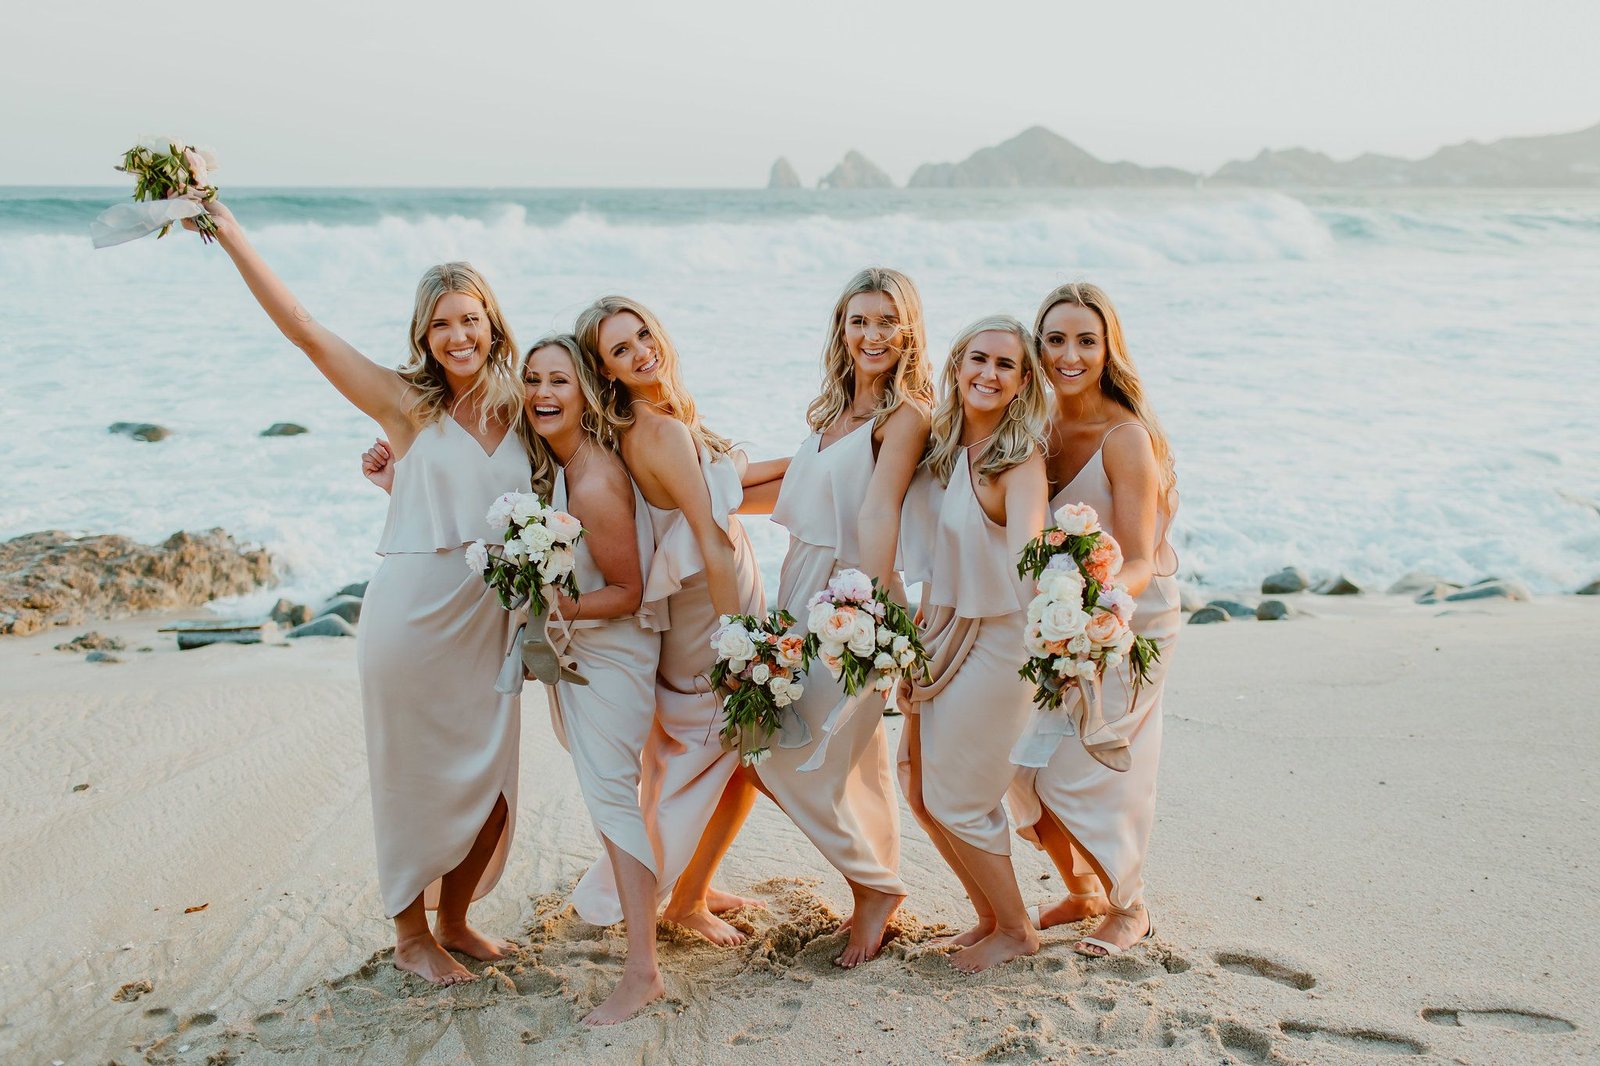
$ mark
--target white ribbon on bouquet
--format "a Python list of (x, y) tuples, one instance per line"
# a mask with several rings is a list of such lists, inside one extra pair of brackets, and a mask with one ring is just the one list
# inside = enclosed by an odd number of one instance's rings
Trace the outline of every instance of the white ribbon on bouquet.
[(183, 196), (165, 200), (117, 204), (102, 212), (89, 226), (94, 248), (105, 248), (137, 239), (158, 231), (163, 227), (205, 214), (207, 206), (196, 197)]

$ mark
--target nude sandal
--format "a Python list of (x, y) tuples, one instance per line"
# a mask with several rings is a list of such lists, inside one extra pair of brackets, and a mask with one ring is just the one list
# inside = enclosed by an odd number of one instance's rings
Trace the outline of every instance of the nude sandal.
[[(1043, 924), (1042, 911), (1053, 904), (1045, 903), (1031, 906), (1026, 909), (1031, 925), (1035, 930), (1042, 931), (1046, 928)], [(1069, 892), (1063, 898), (1067, 900), (1090, 900), (1104, 897), (1102, 893), (1090, 893), (1082, 894)], [(1072, 923), (1058, 923), (1062, 924), (1074, 924)]]
[[(1151, 919), (1146, 933), (1125, 948), (1095, 937), (1084, 937), (1073, 945), (1074, 952), (1086, 958), (1099, 959), (1117, 956), (1154, 937), (1153, 919)], [(1110, 914), (1130, 915), (1130, 911), (1113, 908)], [(1084, 950), (1085, 945), (1101, 948), (1104, 954)]]

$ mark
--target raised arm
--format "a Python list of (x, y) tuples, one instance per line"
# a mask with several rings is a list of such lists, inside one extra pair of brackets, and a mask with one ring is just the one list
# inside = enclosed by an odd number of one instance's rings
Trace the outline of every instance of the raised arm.
[(206, 206), (217, 226), (217, 241), (231, 258), (251, 292), (286, 339), (306, 353), (318, 370), (353, 404), (376, 421), (405, 450), (415, 433), (405, 410), (408, 386), (395, 370), (374, 363), (341, 338), (316, 322), (250, 243), (231, 211), (217, 200)]
[(1160, 477), (1150, 436), (1141, 428), (1113, 430), (1104, 443), (1102, 457), (1112, 493), (1113, 508), (1108, 527), (1124, 556), (1118, 580), (1132, 596), (1139, 596), (1145, 589), (1154, 575)]
[(643, 590), (642, 567), (637, 543), (632, 485), (620, 463), (608, 463), (605, 467), (591, 470), (579, 485), (575, 486), (568, 500), (568, 509), (587, 529), (583, 541), (606, 583), (602, 588), (584, 593), (575, 602), (564, 593), (560, 594), (561, 613), (569, 620), (621, 618), (635, 613), (640, 606)]
[(882, 584), (889, 583), (895, 566), (902, 508), (906, 494), (926, 447), (930, 421), (927, 413), (911, 403), (904, 403), (888, 418), (863, 507), (857, 518), (862, 570)]
[(728, 535), (713, 515), (709, 488), (706, 484), (695, 445), (687, 427), (673, 419), (648, 417), (637, 422), (631, 433), (639, 438), (629, 450), (636, 463), (629, 463), (635, 475), (667, 497), (671, 505), (681, 511), (694, 536), (702, 556), (712, 605), (719, 615), (741, 613), (742, 605), (739, 595), (735, 553)]

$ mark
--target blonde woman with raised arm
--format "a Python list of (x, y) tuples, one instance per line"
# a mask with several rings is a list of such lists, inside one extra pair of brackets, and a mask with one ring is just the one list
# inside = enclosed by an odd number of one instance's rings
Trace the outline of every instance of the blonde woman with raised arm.
[(1039, 928), (1105, 915), (1093, 934), (1074, 945), (1078, 953), (1097, 958), (1119, 953), (1153, 932), (1144, 903), (1143, 867), (1153, 821), (1162, 732), (1162, 693), (1181, 619), (1175, 555), (1166, 538), (1177, 503), (1172, 454), (1165, 435), (1148, 404), (1112, 302), (1098, 286), (1078, 282), (1054, 289), (1041, 304), (1034, 328), (1054, 397), (1048, 460), (1053, 507), (1087, 503), (1120, 546), (1123, 561), (1118, 580), (1134, 598), (1133, 633), (1154, 640), (1162, 651), (1147, 680), (1135, 693), (1126, 671), (1107, 671), (1101, 688), (1105, 719), (1122, 744), (1090, 754), (1076, 738), (1063, 738), (1045, 766), (1020, 772), (1010, 798), (1022, 835), (1047, 851), (1067, 882), (1067, 897), (1032, 911)]
[(904, 521), (929, 527), (923, 607), (930, 666), (927, 682), (914, 685), (902, 740), (902, 781), (911, 809), (964, 887), (977, 915), (974, 927), (948, 941), (957, 948), (949, 960), (956, 969), (972, 974), (1037, 950), (1040, 941), (1024, 907), (1010, 857), (1010, 829), (1002, 802), (1016, 772), (1009, 755), (1032, 715), (1032, 687), (1017, 675), (1027, 655), (1022, 641), (1029, 591), (1018, 576), (1016, 562), (1024, 546), (1045, 527), (1047, 486), (1041, 439), (1048, 407), (1043, 376), (1031, 334), (1014, 317), (996, 316), (973, 323), (956, 338), (946, 365), (922, 474), (933, 483), (913, 486)]
[[(618, 441), (621, 456), (647, 505), (655, 541), (642, 600), (663, 632), (654, 696), (656, 717), (644, 752), (641, 800), (660, 849), (659, 891), (670, 894), (664, 916), (725, 947), (742, 942), (744, 936), (716, 913), (755, 901), (712, 891), (710, 880), (755, 801), (754, 776), (720, 745), (721, 697), (706, 682), (714, 657), (711, 640), (721, 614), (763, 612), (764, 600), (754, 552), (736, 514), (741, 505), (746, 464), (743, 453), (701, 423), (692, 397), (680, 382), (677, 352), (654, 314), (636, 300), (607, 295), (580, 313), (574, 330), (589, 373), (602, 383), (600, 407), (606, 433)], [(614, 871), (604, 859), (585, 874), (575, 895), (614, 895)]]
[(488, 283), (467, 263), (448, 263), (428, 269), (417, 288), (406, 363), (397, 370), (379, 365), (314, 320), (260, 256), (226, 206), (211, 203), (218, 241), (274, 324), (350, 402), (382, 426), (396, 460), (394, 488), (378, 552), (384, 558), (368, 587), (357, 645), (376, 841), (379, 887), (385, 914), (395, 922), (394, 964), (438, 984), (453, 984), (474, 978), (450, 951), (487, 961), (504, 957), (511, 945), (480, 934), (467, 923), (467, 906), (495, 886), (504, 867), (516, 816), (520, 698), (495, 692), (495, 680), (512, 638), (513, 617), (465, 561), (466, 544), (493, 535), (484, 515), (495, 496), (530, 488), (528, 461), (516, 433), (522, 407), (517, 348)]

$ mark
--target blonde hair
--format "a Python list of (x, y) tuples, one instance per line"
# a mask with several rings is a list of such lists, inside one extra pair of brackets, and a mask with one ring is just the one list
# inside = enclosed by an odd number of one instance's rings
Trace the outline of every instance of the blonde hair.
[(1106, 358), (1098, 383), (1105, 396), (1129, 410), (1146, 429), (1151, 439), (1160, 477), (1160, 497), (1169, 512), (1175, 508), (1176, 477), (1174, 456), (1168, 439), (1145, 395), (1139, 375), (1129, 354), (1119, 317), (1108, 295), (1098, 286), (1085, 282), (1074, 282), (1059, 286), (1046, 296), (1035, 319), (1034, 341), (1042, 352), (1044, 344), (1044, 319), (1053, 308), (1064, 303), (1088, 308), (1099, 317), (1105, 334)]
[(992, 331), (1008, 333), (1016, 337), (1023, 351), (1024, 382), (1018, 394), (1008, 404), (1001, 421), (978, 460), (971, 465), (975, 476), (986, 481), (1027, 460), (1041, 445), (1050, 410), (1043, 370), (1033, 337), (1021, 322), (1009, 315), (990, 315), (969, 325), (955, 338), (943, 373), (941, 395), (932, 417), (929, 448), (923, 462), (943, 485), (948, 483), (960, 451), (965, 418), (958, 382), (959, 369), (967, 348), (979, 334)]
[(822, 355), (822, 391), (807, 408), (807, 421), (814, 431), (823, 432), (851, 409), (854, 400), (855, 380), (852, 360), (844, 339), (846, 311), (853, 296), (870, 293), (882, 293), (891, 301), (897, 314), (899, 331), (898, 357), (893, 373), (873, 413), (874, 425), (879, 425), (907, 399), (931, 408), (934, 394), (920, 295), (910, 278), (898, 271), (880, 267), (868, 267), (853, 276), (838, 297), (833, 312), (830, 331)]
[[(481, 394), (479, 429), (486, 429), (490, 415), (496, 415), (517, 429), (522, 422), (522, 389), (518, 349), (495, 296), (484, 277), (467, 262), (447, 262), (428, 269), (418, 283), (409, 338), (410, 358), (398, 369), (401, 376), (414, 390), (407, 413), (417, 427), (429, 425), (441, 419), (448, 408), (475, 394)], [(453, 394), (441, 364), (432, 354), (428, 344), (428, 332), (438, 300), (451, 292), (471, 296), (483, 305), (491, 334), (489, 356), (460, 397)]]
[[(522, 361), (524, 368), (535, 351), (547, 347), (558, 347), (566, 351), (572, 360), (576, 379), (585, 402), (585, 408), (580, 420), (581, 429), (603, 447), (607, 444), (603, 438), (604, 422), (601, 415), (601, 390), (581, 351), (575, 335), (568, 333), (552, 332), (544, 335), (529, 346)], [(530, 459), (533, 492), (548, 501), (553, 491), (556, 470), (559, 465), (545, 440), (534, 430), (531, 419), (524, 418), (519, 430)]]
[(579, 314), (573, 331), (590, 374), (604, 384), (600, 391), (599, 415), (603, 425), (602, 439), (609, 442), (620, 437), (636, 420), (631, 408), (632, 396), (620, 381), (605, 378), (604, 359), (599, 349), (599, 332), (604, 322), (615, 314), (629, 312), (638, 316), (655, 339), (660, 363), (659, 375), (666, 412), (686, 426), (696, 441), (715, 453), (726, 455), (733, 450), (732, 442), (707, 428), (700, 420), (693, 398), (679, 379), (679, 359), (675, 348), (656, 316), (642, 304), (623, 295), (601, 296)]

